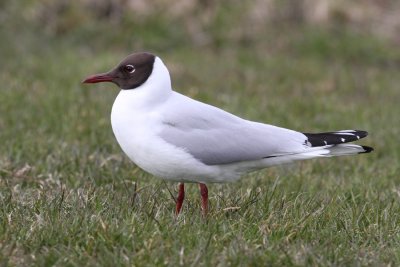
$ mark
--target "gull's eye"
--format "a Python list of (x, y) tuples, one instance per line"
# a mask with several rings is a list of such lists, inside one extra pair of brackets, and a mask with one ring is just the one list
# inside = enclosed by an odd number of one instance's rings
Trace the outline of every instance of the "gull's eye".
[(129, 64), (124, 66), (125, 71), (130, 72), (128, 73), (133, 73), (135, 70), (134, 66)]

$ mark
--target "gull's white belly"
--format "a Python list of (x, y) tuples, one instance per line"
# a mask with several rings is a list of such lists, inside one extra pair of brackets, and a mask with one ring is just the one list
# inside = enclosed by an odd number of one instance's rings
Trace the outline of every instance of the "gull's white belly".
[(156, 112), (141, 112), (127, 111), (123, 105), (117, 105), (118, 97), (113, 106), (111, 117), (111, 121), (114, 134), (120, 146), (127, 156), (138, 166), (148, 172), (158, 177), (175, 181), (210, 182), (217, 182), (221, 170), (216, 166), (211, 166), (205, 165), (191, 156), (191, 155), (182, 149), (172, 145), (166, 142), (157, 135), (159, 129), (162, 125)]

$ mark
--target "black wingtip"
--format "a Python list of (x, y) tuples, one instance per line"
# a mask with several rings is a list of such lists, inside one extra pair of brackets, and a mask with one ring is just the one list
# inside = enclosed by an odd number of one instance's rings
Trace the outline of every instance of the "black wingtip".
[(306, 144), (311, 144), (312, 147), (331, 145), (346, 143), (357, 141), (364, 138), (368, 135), (368, 131), (358, 130), (342, 130), (340, 131), (329, 132), (315, 133), (303, 133), (307, 138)]
[(362, 147), (364, 150), (364, 152), (361, 152), (358, 154), (369, 153), (373, 151), (375, 150), (371, 147), (366, 146), (362, 146)]
[(357, 135), (361, 138), (363, 138), (367, 136), (368, 136), (368, 132), (363, 130), (354, 130), (356, 135)]

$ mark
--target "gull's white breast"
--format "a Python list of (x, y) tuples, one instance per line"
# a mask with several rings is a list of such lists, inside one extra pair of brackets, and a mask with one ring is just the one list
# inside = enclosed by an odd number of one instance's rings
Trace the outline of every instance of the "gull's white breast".
[(158, 134), (163, 126), (162, 117), (162, 108), (165, 103), (161, 103), (148, 106), (142, 104), (144, 100), (139, 91), (135, 92), (134, 90), (122, 90), (117, 97), (113, 105), (111, 115), (111, 122), (114, 134), (121, 148), (130, 159), (141, 168), (150, 173), (160, 178), (178, 181), (206, 182), (210, 181), (214, 181), (216, 176), (220, 174), (219, 168), (215, 166), (207, 166), (194, 158), (188, 153), (182, 149), (168, 143), (159, 137)]

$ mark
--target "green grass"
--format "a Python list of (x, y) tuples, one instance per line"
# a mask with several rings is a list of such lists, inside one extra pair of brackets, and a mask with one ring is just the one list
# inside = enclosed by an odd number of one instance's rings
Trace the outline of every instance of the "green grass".
[[(194, 47), (185, 41), (184, 31), (180, 27), (171, 40), (157, 33), (164, 31), (161, 23), (156, 20), (138, 25), (139, 36), (123, 37), (113, 42), (116, 32), (98, 34), (105, 25), (87, 27), (60, 35), (48, 34), (8, 22), (10, 27), (0, 29), (0, 33), (7, 38), (0, 45), (2, 57), (0, 81), (0, 262), (6, 266), (130, 266), (161, 265), (178, 266), (274, 265), (301, 266), (317, 265), (326, 266), (395, 266), (400, 264), (400, 142), (400, 77), (399, 72), (400, 52), (397, 47), (375, 39), (346, 31), (332, 31), (302, 27), (268, 32), (249, 43), (233, 42), (223, 35), (212, 46)], [(308, 161), (289, 166), (272, 168), (248, 175), (235, 184), (209, 185), (211, 208), (207, 221), (201, 217), (199, 192), (196, 185), (189, 185), (182, 215), (174, 218), (174, 202), (169, 193), (176, 194), (176, 184), (163, 182), (140, 170), (123, 155), (114, 138), (110, 126), (109, 113), (118, 89), (110, 84), (87, 87), (79, 82), (89, 74), (109, 69), (127, 54), (136, 50), (152, 50), (159, 54), (170, 69), (174, 86), (177, 91), (225, 109), (246, 118), (305, 131), (316, 131), (358, 128), (368, 130), (371, 135), (360, 143), (376, 147), (374, 153), (352, 157)], [(134, 40), (144, 34), (138, 45)], [(156, 29), (145, 31), (147, 24)], [(223, 25), (215, 31), (223, 34)], [(19, 29), (18, 34), (13, 34), (12, 29)]]

